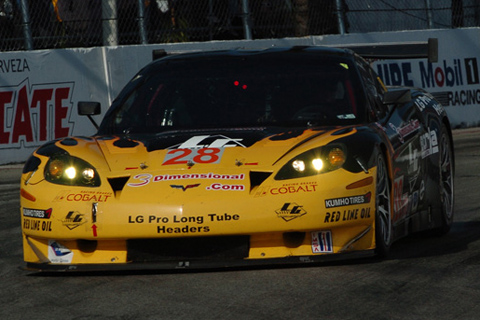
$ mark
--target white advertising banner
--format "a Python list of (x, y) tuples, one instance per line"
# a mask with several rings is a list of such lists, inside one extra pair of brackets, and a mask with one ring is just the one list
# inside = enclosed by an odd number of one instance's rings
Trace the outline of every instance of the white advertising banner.
[(37, 147), (51, 140), (71, 135), (85, 135), (94, 133), (94, 128), (88, 119), (80, 119), (76, 114), (75, 104), (79, 101), (92, 99), (107, 104), (106, 95), (107, 89), (101, 49), (78, 49), (76, 50), (50, 50), (30, 52), (16, 52), (0, 53), (0, 164), (25, 161), (30, 153)]
[[(79, 101), (97, 101), (101, 103), (103, 116), (112, 101), (126, 83), (134, 76), (136, 72), (152, 60), (152, 50), (162, 48), (169, 53), (234, 48), (265, 48), (275, 46), (310, 45), (338, 45), (416, 41), (426, 41), (430, 38), (439, 38), (439, 61), (431, 64), (426, 59), (377, 61), (372, 65), (386, 85), (403, 85), (420, 87), (430, 92), (445, 106), (453, 127), (480, 126), (480, 28), (469, 29), (414, 31), (402, 32), (337, 35), (292, 39), (246, 41), (223, 41), (203, 43), (193, 43), (76, 49), (11, 52), (0, 52), (0, 164), (24, 162), (34, 149), (48, 141), (71, 135), (93, 135), (96, 129), (87, 118), (78, 116), (76, 106)], [(95, 116), (96, 123), (100, 123), (102, 116)]]
[(409, 31), (388, 33), (354, 34), (341, 37), (326, 37), (321, 44), (338, 45), (349, 43), (377, 43), (400, 42), (424, 42), (431, 38), (438, 38), (438, 62), (430, 63), (425, 59), (375, 61), (373, 65), (376, 72), (387, 86), (411, 86), (424, 89), (432, 94), (446, 108), (452, 127), (473, 127), (480, 126), (480, 75), (479, 71), (480, 49), (480, 29), (476, 28), (466, 29)]

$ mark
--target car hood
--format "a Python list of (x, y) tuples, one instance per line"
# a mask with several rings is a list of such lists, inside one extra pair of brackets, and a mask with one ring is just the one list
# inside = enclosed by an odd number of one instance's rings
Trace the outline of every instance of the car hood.
[(227, 130), (167, 132), (162, 134), (150, 135), (94, 137), (94, 140), (100, 149), (110, 170), (116, 172), (149, 168), (149, 170), (182, 170), (195, 166), (200, 167), (213, 166), (217, 169), (245, 165), (265, 168), (270, 167), (290, 153), (313, 147), (323, 145), (345, 134), (351, 134), (351, 129), (339, 134), (338, 129), (302, 129), (278, 132), (274, 130), (258, 129), (239, 129), (235, 130)]

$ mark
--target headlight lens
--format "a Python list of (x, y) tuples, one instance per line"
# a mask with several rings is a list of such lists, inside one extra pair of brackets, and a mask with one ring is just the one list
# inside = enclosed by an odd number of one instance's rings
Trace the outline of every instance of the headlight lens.
[(62, 155), (52, 156), (47, 163), (44, 171), (45, 179), (50, 182), (63, 185), (83, 186), (96, 187), (101, 185), (100, 177), (94, 167), (87, 162), (81, 159), (63, 154)]
[(275, 180), (282, 180), (291, 179), (310, 176), (332, 171), (342, 167), (346, 160), (346, 151), (344, 146), (340, 145), (334, 145), (330, 146), (326, 146), (308, 151), (294, 158), (281, 168), (275, 177)]

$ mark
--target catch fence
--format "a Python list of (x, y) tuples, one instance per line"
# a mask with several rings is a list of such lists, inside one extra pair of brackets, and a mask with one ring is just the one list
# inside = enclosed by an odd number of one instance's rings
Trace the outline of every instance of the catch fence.
[(478, 0), (0, 0), (0, 51), (5, 51), (142, 44), (222, 40), (286, 38), (316, 35), (408, 30), (455, 28), (480, 26), (480, 4)]

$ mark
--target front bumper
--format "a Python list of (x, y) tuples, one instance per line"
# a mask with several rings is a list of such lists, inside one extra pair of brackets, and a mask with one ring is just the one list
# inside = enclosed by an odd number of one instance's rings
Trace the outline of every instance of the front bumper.
[[(157, 269), (228, 267), (282, 263), (303, 263), (343, 259), (357, 256), (372, 255), (375, 247), (374, 217), (375, 213), (375, 184), (371, 182), (354, 189), (345, 188), (353, 183), (376, 175), (374, 167), (367, 177), (364, 173), (354, 174), (339, 170), (332, 174), (323, 174), (321, 182), (314, 178), (298, 179), (295, 183), (282, 181), (266, 183), (260, 188), (245, 191), (229, 190), (211, 190), (198, 188), (186, 191), (171, 187), (167, 184), (152, 184), (152, 189), (126, 188), (119, 195), (107, 189), (90, 192), (73, 187), (69, 189), (44, 182), (34, 185), (22, 186), (27, 193), (37, 195), (38, 200), (31, 201), (23, 197), (21, 201), (24, 257), (28, 269), (35, 270), (68, 271), (92, 270)], [(153, 194), (162, 194), (161, 199), (156, 199)], [(185, 186), (196, 181), (185, 181)]]

